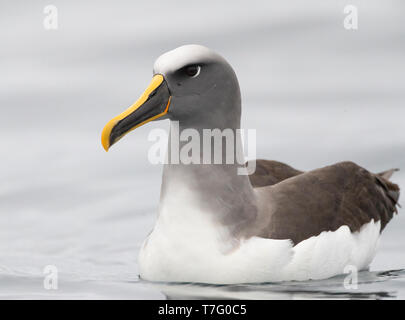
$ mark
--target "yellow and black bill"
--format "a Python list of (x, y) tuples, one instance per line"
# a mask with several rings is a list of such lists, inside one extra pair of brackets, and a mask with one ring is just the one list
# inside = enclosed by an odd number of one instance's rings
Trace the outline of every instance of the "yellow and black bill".
[(171, 97), (169, 89), (163, 75), (157, 74), (152, 79), (150, 84), (138, 100), (130, 107), (125, 111), (108, 122), (102, 132), (101, 141), (103, 146), (106, 151), (116, 142), (129, 132), (139, 127), (148, 122), (159, 118), (167, 114), (170, 104)]

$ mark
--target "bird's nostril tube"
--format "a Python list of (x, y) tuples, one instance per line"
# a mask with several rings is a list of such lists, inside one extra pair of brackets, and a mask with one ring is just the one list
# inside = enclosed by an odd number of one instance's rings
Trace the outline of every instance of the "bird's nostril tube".
[(152, 97), (156, 94), (157, 90), (152, 91), (149, 95), (149, 97)]

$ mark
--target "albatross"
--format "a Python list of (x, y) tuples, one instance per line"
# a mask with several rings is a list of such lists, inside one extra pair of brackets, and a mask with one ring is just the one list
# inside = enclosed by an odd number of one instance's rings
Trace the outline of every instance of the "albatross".
[[(138, 261), (140, 278), (151, 281), (178, 282), (192, 282), (222, 284), (321, 279), (332, 277), (350, 270), (366, 270), (374, 257), (381, 233), (396, 211), (400, 188), (389, 180), (396, 168), (375, 174), (349, 161), (342, 162), (307, 172), (300, 171), (278, 161), (256, 160), (256, 171), (248, 175), (239, 173), (240, 163), (183, 163), (181, 153), (176, 155), (179, 161), (164, 164), (158, 217), (154, 228), (142, 245)], [(170, 119), (170, 135), (176, 125), (179, 130), (193, 129), (203, 137), (204, 129), (233, 130), (236, 142), (240, 144), (241, 97), (237, 76), (228, 62), (215, 52), (201, 45), (185, 45), (163, 54), (155, 61), (152, 81), (140, 98), (128, 109), (108, 122), (103, 130), (101, 140), (106, 151), (127, 133), (153, 120)], [(179, 141), (179, 150), (168, 144), (168, 154), (177, 153), (188, 141)], [(226, 145), (222, 144), (219, 151), (226, 154)], [(241, 156), (235, 148), (234, 159)]]

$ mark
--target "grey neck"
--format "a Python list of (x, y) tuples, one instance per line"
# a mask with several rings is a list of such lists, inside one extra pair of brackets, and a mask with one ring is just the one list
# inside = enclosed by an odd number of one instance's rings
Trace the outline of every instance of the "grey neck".
[[(184, 163), (184, 154), (181, 150), (190, 142), (186, 141), (179, 141), (176, 131), (181, 135), (191, 128), (202, 137), (207, 134), (204, 123), (197, 125), (184, 122), (171, 122), (170, 134), (168, 150), (168, 157), (169, 163), (164, 166), (161, 194), (161, 202), (168, 198), (175, 199), (178, 191), (176, 187), (179, 183), (193, 194), (199, 208), (208, 214), (212, 215), (214, 219), (222, 225), (227, 227), (232, 234), (236, 235), (243, 232), (243, 228), (256, 217), (257, 212), (255, 195), (248, 176), (238, 174), (238, 170), (243, 166), (243, 151), (239, 148), (233, 148), (233, 156), (234, 162), (229, 164), (225, 163), (227, 154), (225, 140), (219, 146), (215, 144), (214, 138), (211, 137), (211, 156), (216, 152), (222, 153), (223, 164), (204, 163), (204, 154), (203, 137), (201, 139), (199, 159), (200, 164), (193, 163), (189, 164)], [(239, 130), (239, 119), (223, 126), (229, 132), (233, 133), (235, 145), (241, 143), (241, 138)], [(180, 160), (180, 163), (171, 163), (172, 159)], [(178, 147), (172, 143), (178, 141)], [(212, 125), (207, 129), (214, 129)], [(238, 158), (241, 164), (236, 163)]]

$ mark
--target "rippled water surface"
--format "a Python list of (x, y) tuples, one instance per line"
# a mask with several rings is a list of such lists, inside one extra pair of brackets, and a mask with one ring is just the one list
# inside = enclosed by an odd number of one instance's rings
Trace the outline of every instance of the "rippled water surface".
[[(349, 159), (375, 172), (395, 167), (404, 169), (393, 176), (393, 181), (405, 187), (405, 84), (404, 1), (351, 1), (359, 6), (359, 30), (349, 32), (342, 27), (343, 7), (340, 1), (307, 1), (304, 7), (300, 0), (287, 5), (279, 1), (236, 3), (231, 6), (207, 1), (197, 7), (188, 1), (135, 3), (128, 1), (87, 1), (79, 5), (72, 2), (52, 1), (59, 9), (59, 30), (45, 31), (42, 25), (44, 1), (18, 3), (5, 0), (0, 11), (0, 120), (0, 298), (92, 299), (237, 298), (255, 299), (362, 298), (392, 299), (405, 297), (405, 220), (403, 208), (384, 231), (378, 253), (368, 272), (360, 272), (358, 289), (344, 289), (342, 276), (327, 280), (276, 284), (217, 286), (190, 284), (154, 284), (138, 280), (137, 255), (141, 242), (152, 229), (157, 212), (162, 167), (148, 163), (147, 153), (151, 143), (146, 139), (151, 128), (168, 128), (168, 122), (157, 122), (141, 128), (124, 139), (107, 154), (100, 145), (100, 134), (105, 122), (132, 103), (141, 93), (151, 78), (153, 61), (161, 53), (185, 43), (200, 43), (215, 49), (225, 56), (234, 67), (239, 78), (243, 97), (243, 128), (257, 128), (257, 157), (280, 160), (300, 169), (307, 170)], [(46, 265), (55, 265), (59, 272), (59, 290), (45, 290), (43, 269)]]

